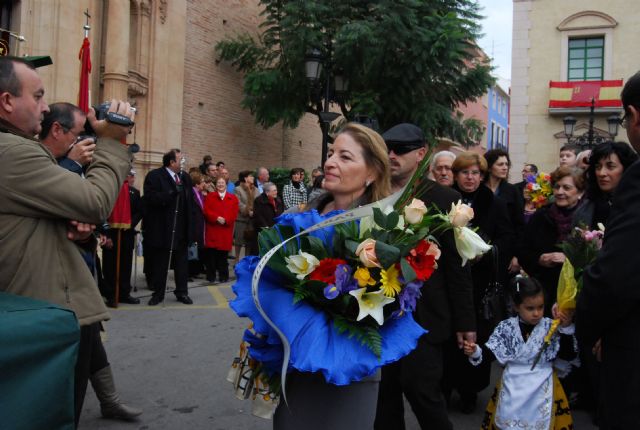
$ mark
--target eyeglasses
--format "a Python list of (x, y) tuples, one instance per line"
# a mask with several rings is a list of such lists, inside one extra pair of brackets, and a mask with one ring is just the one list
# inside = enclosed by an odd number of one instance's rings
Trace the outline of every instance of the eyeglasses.
[(403, 155), (410, 152), (425, 147), (422, 145), (418, 145), (404, 144), (400, 145), (389, 143), (387, 143), (388, 152), (389, 154), (392, 150), (396, 155)]
[(464, 176), (478, 176), (482, 173), (478, 170), (463, 170), (458, 173), (462, 174)]

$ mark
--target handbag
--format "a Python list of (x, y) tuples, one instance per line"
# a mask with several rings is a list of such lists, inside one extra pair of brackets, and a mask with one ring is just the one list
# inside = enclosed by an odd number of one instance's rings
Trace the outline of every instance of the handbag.
[(504, 297), (504, 292), (503, 287), (499, 281), (499, 255), (498, 248), (493, 244), (492, 251), (492, 261), (493, 265), (492, 272), (492, 278), (486, 287), (481, 300), (481, 317), (490, 324), (491, 331), (501, 321), (506, 317), (505, 313), (506, 307)]
[(198, 260), (198, 244), (194, 242), (188, 247), (188, 261), (194, 261)]

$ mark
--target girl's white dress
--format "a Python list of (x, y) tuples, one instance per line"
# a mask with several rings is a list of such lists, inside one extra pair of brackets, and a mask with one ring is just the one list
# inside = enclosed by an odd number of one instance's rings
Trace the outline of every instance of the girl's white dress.
[[(549, 346), (543, 353), (534, 370), (530, 369), (543, 344), (545, 336), (551, 326), (552, 320), (544, 317), (534, 328), (527, 340), (523, 339), (518, 316), (500, 322), (486, 343), (486, 347), (491, 350), (500, 364), (505, 367), (502, 377), (502, 381), (498, 394), (494, 422), (496, 427), (502, 429), (550, 429), (554, 410), (554, 379), (553, 371), (554, 365), (560, 373), (566, 373), (571, 368), (568, 362), (556, 358), (560, 346), (559, 337), (554, 335)], [(475, 366), (481, 362), (483, 356), (477, 353), (469, 359)], [(573, 334), (573, 325), (565, 328), (559, 328), (560, 333)]]

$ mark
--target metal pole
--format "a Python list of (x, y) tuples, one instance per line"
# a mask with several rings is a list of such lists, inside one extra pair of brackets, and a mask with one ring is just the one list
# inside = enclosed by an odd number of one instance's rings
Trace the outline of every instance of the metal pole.
[(172, 259), (175, 234), (177, 222), (177, 218), (179, 209), (180, 199), (181, 190), (179, 188), (176, 198), (176, 207), (175, 209), (172, 230), (170, 247), (167, 271), (165, 281), (165, 293), (163, 294), (162, 305), (164, 308), (165, 299), (166, 295), (169, 291), (168, 286), (168, 276)]
[[(324, 164), (327, 158), (328, 148), (328, 138), (329, 128), (330, 122), (325, 121), (321, 118), (322, 142), (321, 167), (324, 168)], [(326, 78), (324, 100), (323, 112), (329, 112), (329, 106), (330, 90), (331, 78), (330, 67), (325, 67)], [(327, 66), (329, 66), (329, 61), (327, 61)]]
[(588, 136), (588, 148), (591, 149), (593, 148), (594, 128), (594, 117), (595, 99), (596, 98), (592, 97), (590, 111), (589, 123)]

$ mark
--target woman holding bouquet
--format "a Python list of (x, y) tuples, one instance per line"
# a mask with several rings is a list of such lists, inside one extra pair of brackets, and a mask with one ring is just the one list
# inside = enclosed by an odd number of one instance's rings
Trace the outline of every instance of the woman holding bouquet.
[[(373, 428), (380, 376), (379, 371), (361, 381), (344, 386), (328, 384), (320, 373), (303, 373), (294, 371), (287, 376), (287, 393), (288, 405), (281, 401), (274, 416), (274, 430), (303, 429), (358, 429)], [(347, 210), (379, 200), (390, 194), (390, 172), (386, 147), (382, 138), (378, 133), (364, 126), (350, 123), (344, 127), (329, 150), (327, 159), (324, 166), (325, 176), (324, 186), (328, 193), (315, 200), (316, 210), (323, 215), (336, 210)]]

